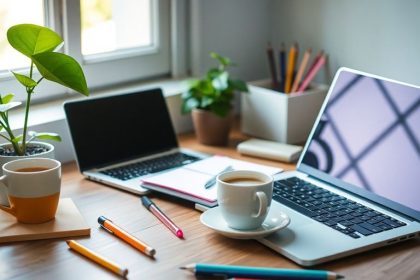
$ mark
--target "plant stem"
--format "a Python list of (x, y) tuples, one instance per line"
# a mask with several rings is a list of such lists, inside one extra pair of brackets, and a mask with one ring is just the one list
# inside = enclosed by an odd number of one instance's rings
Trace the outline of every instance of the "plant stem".
[[(23, 131), (22, 146), (22, 155), (24, 155), (26, 151), (26, 140), (27, 128), (29, 111), (31, 98), (31, 95), (34, 90), (35, 87), (30, 88), (28, 87), (26, 88), (27, 94), (27, 100), (25, 108), (25, 115)], [(31, 62), (30, 73), (30, 77), (32, 80), (33, 68), (33, 62)]]

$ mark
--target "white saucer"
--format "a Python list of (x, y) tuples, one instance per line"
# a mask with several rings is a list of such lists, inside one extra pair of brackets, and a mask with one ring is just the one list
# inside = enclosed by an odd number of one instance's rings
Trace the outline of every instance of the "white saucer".
[(284, 213), (279, 211), (270, 210), (266, 218), (263, 223), (259, 228), (251, 230), (237, 230), (229, 227), (222, 216), (220, 211), (220, 207), (216, 207), (208, 210), (201, 214), (200, 219), (201, 223), (210, 228), (223, 235), (231, 238), (240, 239), (258, 239), (268, 235), (274, 232), (284, 228), (288, 226), (290, 222), (290, 218)]

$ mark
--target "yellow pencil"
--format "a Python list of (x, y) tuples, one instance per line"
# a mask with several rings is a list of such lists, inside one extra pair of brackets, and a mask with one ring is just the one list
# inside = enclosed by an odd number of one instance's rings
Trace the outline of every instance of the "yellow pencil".
[(303, 76), (305, 70), (307, 66), (311, 53), (311, 49), (307, 49), (304, 54), (300, 65), (295, 79), (293, 83), (293, 85), (290, 92), (296, 92), (298, 88), (298, 86)]
[(101, 256), (89, 249), (76, 242), (75, 240), (67, 240), (66, 242), (70, 248), (82, 255), (115, 273), (123, 277), (126, 277), (128, 273), (128, 269), (124, 268), (122, 268), (117, 264)]
[(288, 63), (286, 74), (286, 79), (284, 92), (287, 93), (289, 93), (291, 88), (293, 76), (295, 65), (297, 55), (298, 51), (297, 43), (294, 43), (289, 52)]

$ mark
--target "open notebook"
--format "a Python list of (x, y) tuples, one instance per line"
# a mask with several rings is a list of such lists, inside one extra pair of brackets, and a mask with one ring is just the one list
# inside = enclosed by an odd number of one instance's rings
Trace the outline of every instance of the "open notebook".
[(175, 169), (153, 176), (142, 179), (142, 186), (149, 189), (165, 193), (208, 206), (212, 207), (217, 205), (217, 186), (206, 189), (204, 186), (207, 181), (225, 169), (226, 167), (231, 166), (235, 170), (250, 170), (259, 171), (271, 175), (277, 174), (283, 170), (281, 169), (234, 159), (222, 156), (213, 156), (184, 166), (180, 168)]

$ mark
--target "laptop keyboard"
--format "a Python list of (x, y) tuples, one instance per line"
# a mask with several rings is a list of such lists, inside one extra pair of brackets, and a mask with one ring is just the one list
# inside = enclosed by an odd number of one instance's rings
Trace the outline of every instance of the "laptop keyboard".
[(385, 231), (406, 225), (405, 223), (386, 215), (353, 201), (312, 184), (296, 177), (280, 180), (274, 182), (273, 199), (278, 202), (295, 210), (300, 213), (326, 225), (336, 230), (353, 238), (358, 238)]
[(200, 159), (200, 158), (185, 154), (181, 153), (176, 153), (152, 159), (134, 163), (114, 168), (101, 171), (104, 174), (124, 181), (149, 174), (158, 172), (167, 169), (182, 166), (191, 163)]

